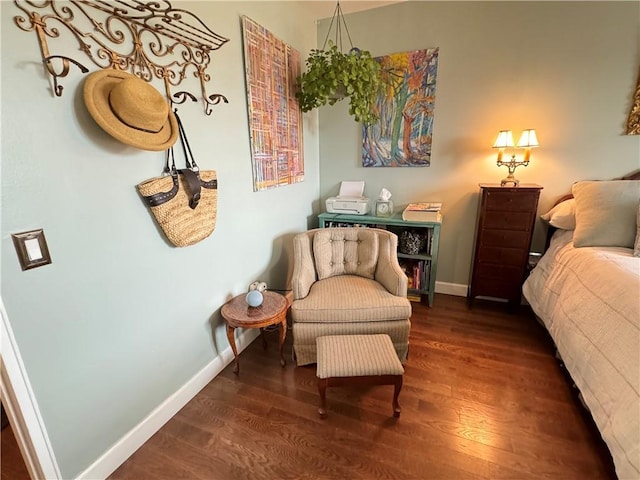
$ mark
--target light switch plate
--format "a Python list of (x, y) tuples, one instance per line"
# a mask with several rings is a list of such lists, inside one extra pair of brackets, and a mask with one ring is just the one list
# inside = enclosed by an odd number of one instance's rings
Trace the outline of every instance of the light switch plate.
[(11, 236), (23, 271), (45, 265), (51, 263), (51, 259), (44, 233), (42, 229), (12, 234)]

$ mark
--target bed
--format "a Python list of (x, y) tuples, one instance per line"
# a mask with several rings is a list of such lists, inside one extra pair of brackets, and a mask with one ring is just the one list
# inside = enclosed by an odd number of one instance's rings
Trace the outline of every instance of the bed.
[(566, 197), (543, 217), (554, 232), (545, 253), (523, 285), (523, 294), (555, 343), (559, 356), (578, 389), (583, 400), (611, 453), (619, 479), (640, 479), (640, 183), (640, 172), (621, 182), (577, 182), (572, 188), (573, 198)]

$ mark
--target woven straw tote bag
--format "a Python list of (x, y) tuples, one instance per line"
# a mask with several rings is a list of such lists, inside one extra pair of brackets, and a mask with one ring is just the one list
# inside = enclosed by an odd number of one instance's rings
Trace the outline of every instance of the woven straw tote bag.
[(217, 213), (217, 179), (215, 170), (200, 170), (194, 159), (181, 121), (175, 111), (187, 168), (178, 170), (175, 165), (175, 158), (172, 146), (167, 152), (165, 164), (165, 175), (147, 180), (137, 185), (138, 190), (166, 237), (174, 246), (181, 247), (189, 246), (199, 242), (206, 238), (214, 231)]

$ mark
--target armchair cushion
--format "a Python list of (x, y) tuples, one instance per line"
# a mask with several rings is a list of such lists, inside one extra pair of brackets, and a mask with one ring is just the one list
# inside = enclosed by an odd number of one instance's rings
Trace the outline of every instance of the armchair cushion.
[(327, 278), (314, 283), (308, 296), (302, 299), (294, 301), (291, 307), (291, 314), (294, 322), (346, 323), (353, 322), (369, 322), (399, 320), (405, 320), (411, 317), (411, 306), (406, 297), (395, 296), (386, 290), (381, 284), (374, 280), (355, 275), (341, 275)]
[(318, 231), (315, 235), (313, 241), (313, 250), (318, 278), (320, 280), (339, 275), (355, 275), (373, 279), (378, 258), (378, 235), (374, 232), (359, 228), (347, 228), (345, 229), (326, 229)]

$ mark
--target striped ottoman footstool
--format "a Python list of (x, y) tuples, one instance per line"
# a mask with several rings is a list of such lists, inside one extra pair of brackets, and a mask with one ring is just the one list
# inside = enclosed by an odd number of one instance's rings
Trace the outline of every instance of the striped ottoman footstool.
[(330, 386), (368, 385), (394, 385), (393, 409), (394, 417), (399, 417), (401, 409), (397, 400), (402, 387), (404, 369), (398, 357), (390, 337), (384, 333), (375, 335), (339, 335), (318, 337), (316, 341), (317, 347), (317, 372), (320, 403), (319, 413), (322, 418), (326, 418), (326, 389)]

